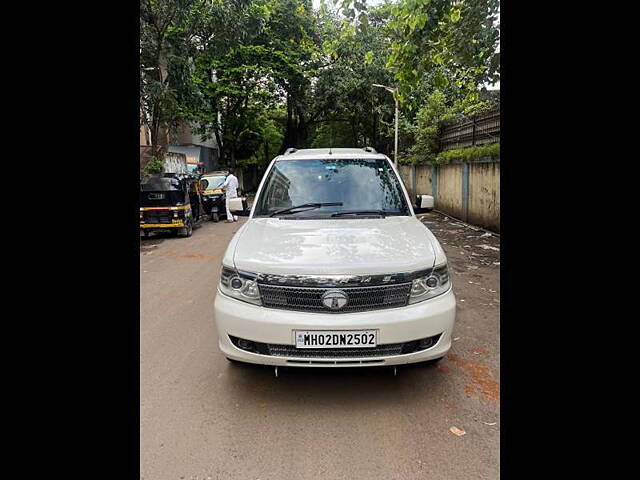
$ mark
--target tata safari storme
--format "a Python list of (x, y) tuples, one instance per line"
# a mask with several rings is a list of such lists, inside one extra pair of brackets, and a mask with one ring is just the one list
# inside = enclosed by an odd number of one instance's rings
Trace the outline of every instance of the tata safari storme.
[(221, 351), (229, 360), (270, 365), (277, 366), (330, 367), (394, 365), (441, 359), (450, 348), (456, 305), (445, 254), (436, 238), (416, 216), (407, 192), (389, 158), (370, 149), (335, 149), (290, 150), (272, 161), (259, 187), (248, 220), (233, 237), (224, 256), (215, 304), (215, 318)]

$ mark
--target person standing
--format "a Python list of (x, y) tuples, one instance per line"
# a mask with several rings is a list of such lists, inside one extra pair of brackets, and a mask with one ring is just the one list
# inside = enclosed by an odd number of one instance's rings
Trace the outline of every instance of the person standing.
[(227, 222), (232, 222), (237, 221), (237, 217), (232, 214), (230, 210), (230, 199), (237, 198), (238, 180), (234, 174), (234, 168), (229, 167), (229, 173), (221, 187), (225, 190)]

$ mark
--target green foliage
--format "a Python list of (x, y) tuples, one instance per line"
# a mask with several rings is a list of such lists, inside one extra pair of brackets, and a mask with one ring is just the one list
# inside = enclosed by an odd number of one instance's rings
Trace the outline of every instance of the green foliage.
[(202, 93), (203, 99), (191, 112), (193, 121), (197, 126), (197, 132), (204, 136), (213, 135), (223, 147), (222, 160), (231, 164), (239, 160), (262, 157), (254, 150), (267, 142), (272, 155), (282, 148), (272, 149), (270, 145), (276, 135), (260, 120), (269, 117), (268, 113), (283, 107), (283, 100), (287, 102), (285, 133), (297, 116), (309, 88), (320, 46), (315, 30), (316, 26), (310, 1), (278, 0), (258, 0), (250, 3), (249, 10), (253, 12), (253, 16), (245, 19), (239, 18), (234, 28), (240, 31), (247, 31), (242, 22), (254, 21), (257, 15), (261, 20), (256, 28), (240, 42), (229, 42), (221, 50), (216, 43), (195, 53), (194, 81)]
[(451, 109), (446, 106), (446, 98), (443, 92), (439, 90), (436, 90), (426, 97), (424, 106), (418, 111), (416, 118), (416, 124), (413, 130), (415, 138), (415, 143), (409, 150), (407, 156), (401, 159), (401, 163), (422, 163), (435, 161), (439, 147), (438, 142), (442, 123), (451, 117)]
[(439, 140), (444, 123), (455, 118), (461, 118), (465, 116), (476, 115), (489, 109), (496, 104), (487, 100), (480, 100), (478, 95), (473, 93), (455, 100), (451, 102), (451, 96), (440, 90), (435, 90), (425, 97), (422, 105), (417, 112), (415, 125), (408, 129), (413, 135), (413, 144), (400, 158), (401, 163), (413, 163), (417, 164), (438, 162)]
[[(393, 156), (395, 96), (400, 102), (399, 159), (406, 164), (438, 161), (438, 136), (444, 121), (456, 116), (477, 114), (492, 103), (479, 98), (478, 85), (498, 79), (499, 55), (496, 51), (499, 35), (496, 23), (498, 0), (399, 0), (371, 6), (364, 0), (325, 0), (316, 11), (309, 0), (142, 0), (140, 13), (141, 29), (141, 121), (150, 125), (154, 147), (163, 140), (160, 134), (188, 120), (194, 131), (206, 139), (215, 138), (220, 147), (222, 164), (263, 164), (288, 147), (369, 146)], [(395, 95), (372, 84), (386, 85), (397, 89)]]
[(238, 149), (238, 165), (257, 164), (265, 167), (273, 158), (277, 153), (283, 140), (283, 124), (287, 114), (281, 109), (270, 111), (269, 115), (263, 114), (256, 118), (255, 129), (251, 135), (242, 136), (242, 142)]
[(491, 157), (489, 158), (495, 158), (500, 157), (500, 144), (498, 141), (497, 143), (487, 144), (479, 146), (448, 150), (440, 153), (436, 156), (436, 163), (446, 163), (454, 160), (469, 161), (474, 159)]
[[(393, 80), (390, 72), (385, 66), (388, 56), (388, 41), (386, 29), (389, 14), (377, 8), (368, 10), (366, 28), (357, 28), (336, 14), (326, 10), (319, 15), (319, 33), (323, 41), (324, 65), (319, 69), (316, 82), (311, 91), (311, 101), (307, 107), (308, 115), (307, 124), (310, 128), (310, 138), (306, 144), (314, 147), (343, 146), (372, 146), (381, 151), (390, 151), (393, 144), (394, 101), (389, 91), (371, 86), (375, 84), (391, 85)], [(360, 11), (357, 18), (363, 18)]]
[(488, 81), (495, 82), (499, 77), (499, 55), (496, 51), (500, 34), (496, 25), (500, 0), (477, 0), (466, 2), (451, 0), (397, 0), (392, 9), (392, 20), (388, 23), (393, 32), (393, 40), (391, 44), (391, 52), (387, 65), (393, 72), (401, 91), (400, 95), (401, 99), (427, 75), (431, 74), (434, 86), (441, 89), (451, 84), (461, 89), (475, 92), (480, 84)]
[(153, 156), (149, 161), (145, 167), (143, 173), (146, 175), (151, 175), (155, 174), (162, 173), (164, 165), (164, 161), (163, 157), (157, 156)]
[(324, 148), (331, 147), (335, 148), (352, 147), (356, 144), (356, 140), (354, 137), (353, 132), (348, 123), (344, 121), (328, 121), (322, 123), (316, 130), (312, 143), (310, 144), (310, 148)]
[[(224, 53), (228, 46), (238, 42), (255, 29), (260, 20), (252, 9), (246, 17), (252, 0), (211, 1), (207, 0), (145, 0), (140, 2), (140, 87), (141, 121), (150, 127), (152, 139), (157, 154), (168, 138), (160, 132), (172, 130), (183, 120), (191, 119), (202, 98), (201, 86), (192, 80), (193, 60), (197, 52), (213, 47)], [(237, 29), (237, 22), (244, 17), (246, 21), (241, 30)]]

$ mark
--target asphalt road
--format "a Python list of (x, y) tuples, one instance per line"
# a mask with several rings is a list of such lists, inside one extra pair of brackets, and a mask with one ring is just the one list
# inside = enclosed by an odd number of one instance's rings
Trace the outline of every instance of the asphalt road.
[[(140, 406), (141, 478), (146, 480), (281, 479), (447, 479), (499, 479), (499, 239), (432, 212), (422, 218), (446, 249), (459, 306), (452, 350), (438, 366), (401, 366), (396, 377), (389, 368), (326, 369), (286, 369), (275, 379), (272, 367), (231, 365), (218, 350), (213, 317), (213, 305), (222, 256), (230, 239), (245, 219), (235, 224), (203, 222), (188, 239), (156, 236), (141, 241), (140, 269), (141, 283)], [(450, 432), (451, 426), (467, 432), (460, 437)]]

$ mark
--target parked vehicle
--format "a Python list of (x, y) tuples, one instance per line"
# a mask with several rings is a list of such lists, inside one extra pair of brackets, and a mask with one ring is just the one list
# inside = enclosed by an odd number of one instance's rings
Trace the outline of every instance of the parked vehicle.
[(435, 237), (417, 217), (406, 190), (389, 158), (368, 149), (321, 149), (289, 151), (271, 162), (260, 185), (248, 220), (235, 234), (224, 255), (214, 312), (221, 351), (229, 360), (270, 365), (277, 366), (327, 367), (392, 365), (439, 360), (449, 351), (455, 318), (456, 304), (444, 251)]
[[(221, 187), (229, 173), (228, 171), (216, 171), (203, 174), (200, 180), (200, 185), (203, 195), (203, 203), (205, 211), (212, 221), (217, 222), (222, 218), (226, 218), (226, 194)], [(234, 211), (248, 211), (247, 199), (243, 197), (238, 197), (239, 200), (233, 199), (234, 203), (230, 208)]]
[(140, 187), (140, 228), (146, 238), (153, 231), (170, 231), (173, 235), (192, 236), (193, 226), (203, 212), (199, 187), (197, 177), (187, 174), (161, 174), (142, 179)]
[(211, 220), (215, 222), (219, 221), (222, 216), (226, 217), (225, 198), (225, 193), (220, 187), (225, 181), (228, 171), (216, 171), (203, 174), (200, 180), (200, 185), (203, 195), (203, 204), (207, 215), (209, 215)]

